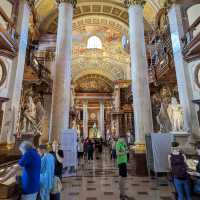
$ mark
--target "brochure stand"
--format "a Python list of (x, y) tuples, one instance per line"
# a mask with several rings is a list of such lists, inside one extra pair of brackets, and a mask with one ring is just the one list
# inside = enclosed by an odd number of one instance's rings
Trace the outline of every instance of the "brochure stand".
[(63, 177), (75, 176), (76, 175), (77, 163), (77, 133), (75, 129), (67, 129), (69, 130), (65, 130), (62, 132), (61, 139), (60, 144), (61, 142), (61, 149), (62, 149), (64, 153), (63, 170)]

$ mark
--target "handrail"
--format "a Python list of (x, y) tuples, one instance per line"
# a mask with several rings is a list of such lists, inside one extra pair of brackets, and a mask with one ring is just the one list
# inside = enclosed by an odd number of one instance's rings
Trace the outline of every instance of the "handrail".
[(185, 33), (185, 34), (182, 38), (182, 40), (185, 48), (194, 38), (193, 32), (197, 29), (196, 28), (200, 23), (200, 16), (199, 16), (188, 29)]
[(9, 167), (12, 165), (17, 163), (19, 161), (17, 160), (13, 160), (15, 161), (10, 161), (3, 164), (0, 164), (0, 170), (4, 168)]
[(5, 21), (12, 27), (16, 26), (15, 25), (13, 21), (9, 18), (1, 6), (0, 7), (0, 14)]
[(194, 30), (200, 23), (200, 16), (199, 16), (188, 29), (188, 32), (194, 31)]

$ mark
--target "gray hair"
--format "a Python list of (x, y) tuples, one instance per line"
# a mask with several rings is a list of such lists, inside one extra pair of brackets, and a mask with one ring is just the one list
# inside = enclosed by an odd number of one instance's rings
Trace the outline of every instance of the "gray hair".
[(19, 149), (23, 154), (25, 153), (32, 148), (33, 145), (32, 144), (30, 141), (24, 141), (20, 144)]

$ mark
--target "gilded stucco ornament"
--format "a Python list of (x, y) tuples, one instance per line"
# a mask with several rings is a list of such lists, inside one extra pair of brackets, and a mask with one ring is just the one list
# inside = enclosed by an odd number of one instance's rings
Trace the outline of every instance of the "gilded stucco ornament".
[(146, 2), (146, 0), (124, 0), (124, 3), (126, 7), (128, 7), (132, 5), (139, 5), (144, 6)]
[(55, 1), (59, 4), (60, 3), (71, 3), (75, 9), (77, 2), (77, 0), (57, 0)]

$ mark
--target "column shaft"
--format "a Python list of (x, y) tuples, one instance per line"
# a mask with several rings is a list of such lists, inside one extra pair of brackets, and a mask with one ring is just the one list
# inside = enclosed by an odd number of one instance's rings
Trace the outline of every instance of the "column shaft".
[(19, 35), (19, 40), (18, 53), (13, 62), (10, 79), (8, 91), (8, 93), (10, 100), (5, 105), (5, 114), (3, 118), (2, 134), (1, 135), (0, 141), (2, 142), (6, 142), (9, 144), (14, 142), (14, 139), (13, 134), (16, 133), (18, 116), (20, 109), (20, 101), (22, 88), (22, 84), (24, 75), (24, 70), (26, 54), (28, 37), (29, 19), (30, 14), (30, 10), (28, 2), (25, 0), (21, 0), (19, 4), (19, 10), (16, 30)]
[(134, 4), (130, 5), (128, 10), (129, 14), (130, 38), (131, 63), (132, 86), (133, 102), (135, 122), (135, 129), (136, 143), (143, 144), (145, 143), (145, 135), (152, 132), (153, 130), (151, 104), (149, 87), (148, 72), (148, 67), (146, 55), (145, 43), (144, 32), (143, 9), (141, 5)]
[(183, 109), (184, 119), (184, 129), (189, 132), (192, 133), (195, 138), (200, 138), (198, 122), (197, 114), (195, 108), (195, 107), (192, 102), (192, 88), (189, 71), (189, 67), (187, 63), (184, 60), (182, 52), (182, 45), (181, 38), (183, 34), (183, 25), (180, 5), (173, 4), (169, 11), (168, 15), (170, 26), (171, 38), (172, 42), (173, 54), (176, 72), (176, 75), (178, 87), (180, 103)]
[(85, 140), (88, 136), (88, 104), (86, 100), (83, 104), (83, 136)]
[(101, 101), (100, 104), (100, 128), (101, 136), (104, 140), (105, 139), (105, 135), (104, 124), (104, 102)]
[(71, 74), (72, 52), (72, 29), (73, 9), (73, 5), (67, 1), (59, 3), (58, 12), (58, 26), (57, 37), (56, 54), (55, 65), (56, 65), (54, 81), (53, 85), (53, 89), (52, 124), (52, 131), (54, 139), (59, 140), (60, 135), (62, 131), (68, 129), (69, 127), (70, 100), (71, 78)]

